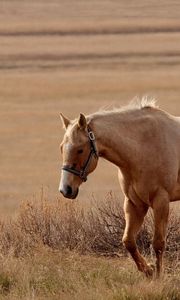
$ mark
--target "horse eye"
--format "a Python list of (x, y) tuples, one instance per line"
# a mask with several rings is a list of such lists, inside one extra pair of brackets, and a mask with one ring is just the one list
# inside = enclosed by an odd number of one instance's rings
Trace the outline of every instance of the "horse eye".
[(78, 151), (78, 155), (79, 154), (83, 153), (83, 149), (79, 149)]

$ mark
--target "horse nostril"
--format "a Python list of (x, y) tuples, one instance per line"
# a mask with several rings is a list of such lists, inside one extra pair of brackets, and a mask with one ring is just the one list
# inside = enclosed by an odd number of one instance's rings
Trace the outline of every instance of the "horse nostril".
[(72, 190), (71, 186), (68, 185), (66, 191), (67, 195), (72, 195)]

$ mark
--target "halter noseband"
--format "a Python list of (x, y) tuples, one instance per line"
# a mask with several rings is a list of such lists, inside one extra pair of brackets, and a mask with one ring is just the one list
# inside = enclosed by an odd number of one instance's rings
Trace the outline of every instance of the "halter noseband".
[(93, 132), (88, 126), (87, 128), (89, 141), (90, 143), (90, 152), (88, 157), (83, 167), (79, 170), (76, 169), (67, 165), (62, 166), (62, 170), (64, 170), (73, 174), (79, 177), (84, 183), (87, 179), (87, 173), (90, 162), (93, 155), (97, 158), (98, 158), (98, 154), (97, 149), (95, 143), (95, 137)]

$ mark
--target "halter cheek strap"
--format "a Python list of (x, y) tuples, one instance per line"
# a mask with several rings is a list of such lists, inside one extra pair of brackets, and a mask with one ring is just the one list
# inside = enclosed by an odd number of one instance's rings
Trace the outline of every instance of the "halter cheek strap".
[(62, 168), (62, 170), (64, 170), (73, 174), (79, 177), (84, 183), (87, 180), (88, 170), (92, 157), (95, 156), (96, 159), (98, 159), (98, 154), (95, 142), (95, 137), (93, 132), (88, 126), (87, 128), (89, 141), (90, 143), (90, 152), (88, 157), (82, 168), (79, 170), (76, 169), (67, 165), (64, 165)]

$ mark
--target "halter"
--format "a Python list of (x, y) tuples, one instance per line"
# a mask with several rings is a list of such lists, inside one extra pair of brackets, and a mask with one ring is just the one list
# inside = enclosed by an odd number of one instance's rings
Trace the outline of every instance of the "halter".
[(79, 177), (84, 183), (87, 179), (88, 168), (91, 160), (94, 155), (97, 160), (98, 158), (98, 154), (97, 149), (95, 143), (95, 137), (93, 132), (88, 126), (87, 128), (89, 141), (90, 143), (90, 152), (88, 157), (82, 168), (79, 170), (76, 169), (67, 165), (62, 166), (62, 170), (64, 170), (73, 174)]

